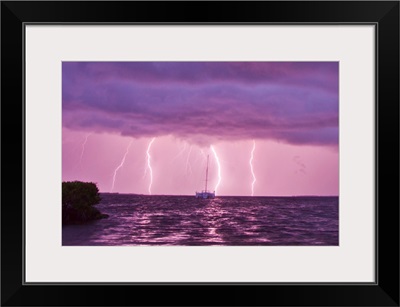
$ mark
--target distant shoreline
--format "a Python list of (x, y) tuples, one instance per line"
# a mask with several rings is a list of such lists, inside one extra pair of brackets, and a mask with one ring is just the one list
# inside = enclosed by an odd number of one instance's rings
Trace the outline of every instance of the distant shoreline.
[[(339, 195), (302, 195), (280, 196), (260, 196), (238, 195), (222, 195), (218, 196), (217, 194), (216, 198), (230, 198), (234, 197), (243, 198), (330, 198), (339, 197)], [(100, 195), (119, 195), (134, 196), (155, 197), (196, 197), (193, 195), (185, 195), (165, 194), (159, 194), (153, 195), (143, 194), (129, 193), (107, 192), (100, 192)]]

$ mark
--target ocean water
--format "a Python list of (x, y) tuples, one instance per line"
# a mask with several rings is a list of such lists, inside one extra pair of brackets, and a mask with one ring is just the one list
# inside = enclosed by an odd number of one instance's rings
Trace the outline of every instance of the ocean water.
[(66, 246), (75, 245), (83, 246), (106, 245), (115, 246), (138, 245), (176, 245), (180, 246), (217, 245), (237, 246), (270, 245), (285, 246), (338, 245), (339, 224), (338, 213), (338, 197), (219, 197), (209, 200), (197, 199), (193, 196), (150, 196), (123, 194), (101, 194), (102, 200), (96, 207), (103, 213), (109, 214), (109, 218), (94, 221), (84, 225), (70, 225), (62, 227), (62, 244)]

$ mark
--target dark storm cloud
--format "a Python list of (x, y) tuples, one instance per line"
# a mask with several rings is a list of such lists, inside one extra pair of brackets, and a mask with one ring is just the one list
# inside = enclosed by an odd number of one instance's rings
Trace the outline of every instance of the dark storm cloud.
[(215, 139), (224, 140), (249, 139), (276, 139), (295, 144), (338, 144), (338, 63), (329, 62), (317, 63), (217, 62), (104, 62), (63, 62), (63, 126), (72, 129), (115, 133), (137, 137), (149, 137), (165, 135), (173, 135), (199, 143), (211, 142)]

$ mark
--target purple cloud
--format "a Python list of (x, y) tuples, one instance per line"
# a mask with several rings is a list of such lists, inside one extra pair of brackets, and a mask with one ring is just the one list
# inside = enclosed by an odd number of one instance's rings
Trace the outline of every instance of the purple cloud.
[(213, 140), (274, 139), (296, 144), (338, 145), (338, 62), (63, 62), (63, 126), (71, 129), (115, 133), (137, 137), (149, 137), (167, 135), (172, 135), (197, 143), (209, 143)]

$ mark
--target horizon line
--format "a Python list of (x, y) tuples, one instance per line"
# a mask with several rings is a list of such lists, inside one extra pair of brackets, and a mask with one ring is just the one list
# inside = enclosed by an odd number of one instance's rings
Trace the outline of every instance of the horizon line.
[[(339, 195), (260, 195), (256, 196), (246, 195), (216, 195), (216, 199), (218, 197), (254, 197), (252, 198), (261, 197), (339, 197)], [(189, 194), (146, 194), (135, 193), (115, 192), (103, 192), (99, 191), (100, 194), (114, 194), (127, 195), (148, 196), (182, 196), (189, 197), (194, 196), (195, 195)]]

